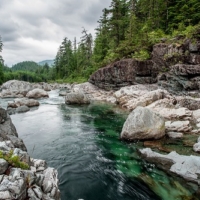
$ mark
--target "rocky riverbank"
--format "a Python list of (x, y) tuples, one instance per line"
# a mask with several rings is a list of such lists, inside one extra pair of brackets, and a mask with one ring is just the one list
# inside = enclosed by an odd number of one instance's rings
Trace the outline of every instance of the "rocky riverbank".
[[(196, 140), (189, 144), (194, 154), (198, 154), (199, 150), (199, 144), (197, 140), (200, 134), (200, 111), (199, 106), (200, 99), (192, 97), (191, 92), (188, 92), (187, 95), (175, 95), (155, 84), (140, 84), (123, 87), (118, 90), (108, 90), (101, 89), (94, 85), (88, 82), (82, 84), (64, 85), (57, 86), (60, 90), (60, 91), (66, 95), (65, 99), (67, 104), (71, 104), (75, 103), (79, 104), (86, 103), (91, 103), (94, 101), (104, 101), (119, 105), (121, 107), (130, 111), (130, 115), (127, 120), (122, 131), (121, 138), (128, 140), (144, 140), (144, 147), (151, 147), (152, 149), (167, 152), (174, 152), (173, 148), (167, 150), (160, 145), (154, 143), (160, 138), (170, 138), (175, 141), (178, 139), (181, 140), (188, 136), (193, 136)], [(159, 167), (171, 173), (173, 173), (185, 179), (189, 182), (194, 182), (197, 186), (199, 183), (198, 171), (188, 169), (183, 172), (185, 173), (179, 173), (178, 170), (171, 170), (172, 166), (178, 156), (178, 153), (171, 153), (168, 159), (168, 163), (165, 162), (168, 167), (164, 169), (157, 163), (161, 162), (162, 164), (164, 158), (158, 162), (158, 153), (153, 160), (154, 152), (149, 150), (147, 156), (143, 153), (145, 158), (150, 162), (154, 163)], [(15, 146), (11, 148), (16, 147), (26, 151), (25, 146), (21, 140), (16, 137), (16, 136), (8, 137), (4, 137), (12, 142)], [(25, 98), (16, 99), (8, 104), (8, 109), (10, 106), (14, 107), (17, 105), (26, 105), (21, 102), (28, 102), (28, 100), (34, 101), (33, 99)], [(194, 158), (197, 168), (200, 162), (200, 158), (197, 156), (192, 157), (190, 156), (183, 156), (179, 155), (181, 157), (182, 161), (186, 163), (190, 161)], [(35, 170), (32, 174), (36, 174), (38, 173), (34, 166), (33, 160), (27, 163)], [(133, 134), (130, 130), (137, 128), (139, 129)], [(193, 179), (188, 178), (187, 173), (190, 173)], [(172, 159), (170, 156), (176, 154), (177, 156)], [(55, 179), (51, 185), (55, 186), (56, 181)], [(9, 92), (12, 93), (12, 89), (8, 88)], [(151, 116), (151, 121), (149, 122), (149, 116)], [(44, 190), (42, 193), (47, 196)], [(147, 111), (142, 111), (144, 107)], [(45, 163), (42, 167), (47, 167)], [(143, 116), (143, 120), (139, 120)], [(142, 134), (141, 128), (144, 130)], [(159, 157), (163, 157), (161, 153)], [(158, 123), (158, 126), (153, 126)], [(10, 140), (14, 137), (13, 141)], [(20, 82), (16, 82), (17, 85)], [(39, 161), (43, 163), (45, 161)], [(41, 169), (39, 164), (39, 169)], [(38, 187), (42, 185), (37, 185)]]
[(31, 158), (27, 152), (25, 145), (22, 140), (18, 138), (17, 132), (9, 116), (4, 108), (0, 108), (0, 184), (0, 199), (4, 200), (13, 199), (23, 200), (26, 199), (51, 199), (60, 200), (60, 193), (58, 187), (57, 170), (52, 168), (48, 167), (45, 161)]
[[(36, 98), (48, 98), (48, 91), (52, 89), (60, 89), (60, 95), (65, 97), (66, 104), (88, 104), (94, 101), (103, 101), (112, 103), (130, 111), (130, 115), (125, 123), (120, 138), (133, 141), (138, 140), (144, 141), (144, 146), (153, 148), (140, 150), (140, 154), (147, 160), (155, 164), (169, 173), (181, 177), (187, 181), (196, 184), (198, 193), (200, 186), (199, 172), (200, 162), (200, 158), (198, 155), (200, 151), (200, 111), (200, 97), (199, 93), (200, 77), (200, 63), (199, 59), (200, 47), (197, 39), (195, 43), (191, 40), (179, 41), (175, 40), (173, 44), (162, 43), (154, 45), (151, 60), (145, 61), (138, 61), (131, 59), (126, 59), (112, 63), (104, 68), (100, 69), (91, 76), (88, 82), (81, 84), (49, 84), (45, 83), (35, 84), (17, 81), (10, 81), (2, 85), (0, 96), (2, 98), (18, 98), (8, 103), (8, 110), (11, 114), (17, 112), (28, 111), (30, 106), (38, 106)], [(179, 155), (176, 151), (175, 147), (166, 148), (162, 146), (164, 139), (170, 139), (171, 144), (175, 144), (180, 140), (184, 154), (184, 147), (190, 148), (190, 153), (195, 155)], [(10, 148), (19, 148), (25, 151), (25, 146), (22, 141), (18, 139), (16, 134), (5, 134), (2, 141), (8, 140), (15, 146)], [(45, 190), (43, 195), (54, 195), (49, 193)], [(168, 152), (170, 155), (163, 155), (162, 152)], [(194, 139), (190, 141), (186, 139), (191, 137)], [(56, 184), (56, 180), (54, 180), (51, 186)], [(10, 125), (10, 129), (14, 130), (13, 125)], [(29, 165), (34, 167), (34, 164), (30, 162)], [(152, 149), (160, 152), (156, 154)], [(11, 122), (1, 122), (6, 124)], [(37, 174), (37, 169), (33, 172)], [(53, 190), (58, 191), (57, 188)]]

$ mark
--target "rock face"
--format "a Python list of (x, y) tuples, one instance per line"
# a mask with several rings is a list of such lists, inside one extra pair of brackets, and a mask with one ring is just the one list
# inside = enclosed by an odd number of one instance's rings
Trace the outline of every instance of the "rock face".
[(26, 150), (26, 148), (22, 140), (17, 137), (17, 133), (15, 128), (11, 121), (9, 116), (4, 109), (0, 108), (0, 151), (5, 154), (12, 151), (12, 156), (18, 156), (19, 160), (27, 164), (31, 168), (28, 170), (22, 170), (24, 169), (14, 167), (14, 164), (0, 158), (0, 200), (7, 200), (16, 199), (20, 200), (31, 199), (45, 199), (60, 200), (60, 192), (58, 186), (57, 172), (54, 168), (49, 168), (44, 160), (31, 159)]
[(49, 97), (48, 93), (45, 91), (46, 90), (35, 88), (37, 89), (34, 89), (30, 91), (26, 94), (26, 97), (35, 99), (45, 97)]
[(161, 43), (153, 45), (151, 60), (141, 61), (137, 61), (133, 59), (124, 59), (115, 62), (105, 67), (98, 70), (90, 76), (89, 82), (101, 88), (108, 90), (112, 89), (117, 90), (122, 87), (135, 84), (148, 84), (157, 83), (161, 86), (167, 89), (172, 91), (193, 90), (200, 90), (200, 43), (199, 38), (195, 38), (196, 41), (192, 40), (185, 40), (184, 42), (176, 38), (171, 44), (165, 43)]
[(151, 149), (147, 148), (145, 149), (139, 150), (139, 151), (146, 160), (152, 163), (154, 163), (160, 168), (164, 170), (180, 176), (184, 179), (195, 183), (199, 185), (200, 181), (200, 176), (199, 178), (200, 170), (200, 160), (198, 156), (188, 156), (180, 155), (173, 151), (167, 155), (163, 155), (152, 151)]
[(0, 108), (0, 118), (2, 119), (0, 125), (0, 141), (9, 140), (12, 144), (14, 147), (22, 149), (22, 150), (26, 151), (26, 148), (22, 140), (18, 138), (18, 135), (16, 129), (11, 120), (9, 115), (7, 113), (3, 108)]
[(143, 84), (148, 83), (155, 83), (156, 81), (156, 77), (158, 73), (158, 66), (152, 61), (139, 61), (131, 59), (125, 59), (113, 63), (105, 67), (100, 69), (90, 76), (89, 82), (99, 87), (107, 90), (114, 89), (116, 89), (115, 90), (128, 85), (132, 85), (135, 83), (139, 83)]
[(65, 97), (65, 103), (68, 104), (89, 104), (90, 102), (89, 96), (83, 93), (77, 92), (70, 92), (72, 93), (67, 93)]
[[(161, 86), (169, 89), (178, 91), (187, 90), (200, 90), (200, 58), (199, 51), (200, 53), (199, 43), (199, 39), (196, 39), (195, 43), (191, 40), (187, 40), (184, 42), (177, 43), (178, 39), (175, 40), (177, 41), (172, 44), (168, 44), (162, 43), (154, 45), (152, 53), (152, 59), (155, 63), (161, 67), (159, 71), (164, 73), (158, 76), (158, 82)], [(164, 71), (168, 71), (167, 73)]]
[(137, 107), (134, 111), (131, 112), (126, 121), (124, 124), (121, 134), (121, 138), (123, 139), (130, 140), (135, 140), (154, 139), (158, 139), (164, 136), (165, 134), (165, 126), (164, 119), (160, 116), (157, 114), (146, 108), (141, 107)]

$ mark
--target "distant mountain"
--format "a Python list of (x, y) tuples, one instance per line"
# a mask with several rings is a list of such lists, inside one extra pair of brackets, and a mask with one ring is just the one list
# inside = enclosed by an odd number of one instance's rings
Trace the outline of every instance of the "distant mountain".
[(46, 62), (49, 66), (52, 66), (54, 64), (54, 60), (43, 60), (45, 61), (38, 62), (38, 65), (44, 66)]
[(31, 61), (25, 61), (23, 62), (18, 63), (14, 65), (13, 65), (11, 69), (13, 70), (11, 71), (34, 71), (39, 68), (42, 67), (35, 62)]

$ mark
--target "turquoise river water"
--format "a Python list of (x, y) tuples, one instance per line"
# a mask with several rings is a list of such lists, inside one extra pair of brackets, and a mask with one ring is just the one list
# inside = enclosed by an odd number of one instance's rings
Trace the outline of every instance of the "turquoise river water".
[[(13, 115), (11, 116), (12, 120), (18, 131), (19, 137), (23, 139), (31, 156), (38, 159), (45, 159), (50, 167), (54, 167), (58, 170), (59, 176), (59, 185), (62, 200), (76, 200), (80, 199), (89, 200), (165, 200), (197, 199), (193, 195), (191, 190), (186, 189), (180, 181), (168, 176), (163, 172), (157, 169), (153, 164), (149, 164), (142, 160), (137, 153), (137, 148), (141, 148), (141, 143), (136, 143), (129, 144), (119, 140), (119, 135), (128, 113), (108, 104), (98, 103), (82, 106), (73, 106), (65, 105), (63, 97), (59, 97), (57, 91), (50, 91), (50, 98), (40, 100), (40, 106), (26, 113)], [(6, 107), (7, 99), (1, 100), (0, 106)]]

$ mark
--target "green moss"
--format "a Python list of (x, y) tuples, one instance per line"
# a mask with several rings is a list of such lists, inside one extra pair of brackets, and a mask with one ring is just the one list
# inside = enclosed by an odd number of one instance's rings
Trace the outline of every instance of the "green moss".
[(5, 152), (0, 151), (0, 158), (1, 158), (7, 161), (11, 166), (23, 169), (29, 169), (29, 165), (27, 163), (20, 161), (20, 160), (19, 156), (13, 155), (13, 150), (11, 150), (7, 153), (3, 153)]

